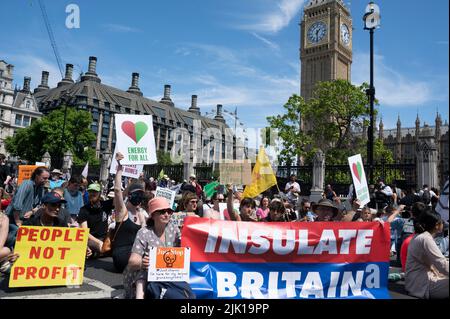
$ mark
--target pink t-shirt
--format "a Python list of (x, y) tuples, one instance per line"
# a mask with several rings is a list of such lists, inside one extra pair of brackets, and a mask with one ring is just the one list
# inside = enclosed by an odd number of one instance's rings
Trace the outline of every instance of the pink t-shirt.
[(268, 216), (269, 212), (269, 208), (266, 208), (264, 211), (262, 208), (258, 208), (256, 212), (257, 217), (260, 219), (264, 219)]

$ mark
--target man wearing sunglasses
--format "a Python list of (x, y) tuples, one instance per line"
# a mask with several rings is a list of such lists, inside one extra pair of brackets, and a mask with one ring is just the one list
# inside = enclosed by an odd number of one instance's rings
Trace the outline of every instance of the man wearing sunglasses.
[(211, 203), (207, 204), (209, 208), (208, 209), (204, 211), (203, 217), (205, 218), (209, 218), (219, 220), (221, 219), (220, 208), (219, 204), (221, 203), (225, 203), (225, 198), (223, 194), (219, 194), (218, 192), (214, 193), (211, 199)]
[(68, 227), (67, 223), (64, 223), (64, 220), (58, 217), (60, 213), (62, 203), (66, 203), (66, 201), (59, 193), (55, 192), (48, 192), (42, 199), (43, 206), (30, 218), (24, 222), (24, 225), (33, 226), (39, 226)]

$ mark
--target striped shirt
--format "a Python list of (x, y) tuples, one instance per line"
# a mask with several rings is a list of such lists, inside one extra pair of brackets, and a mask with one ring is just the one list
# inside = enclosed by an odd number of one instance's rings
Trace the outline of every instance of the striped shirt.
[(13, 197), (12, 203), (8, 207), (6, 213), (11, 217), (13, 217), (13, 211), (18, 211), (21, 219), (23, 219), (23, 215), (27, 212), (31, 210), (41, 204), (41, 200), (45, 192), (45, 188), (42, 186), (36, 186), (33, 180), (24, 180), (18, 188)]

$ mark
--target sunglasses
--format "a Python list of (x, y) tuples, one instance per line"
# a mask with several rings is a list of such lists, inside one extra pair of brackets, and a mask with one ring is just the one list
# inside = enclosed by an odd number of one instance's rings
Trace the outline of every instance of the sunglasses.
[(216, 201), (221, 202), (225, 202), (225, 199), (223, 198), (221, 199), (215, 199)]
[(173, 213), (173, 211), (171, 210), (162, 210), (154, 212), (159, 215), (163, 215), (167, 213), (170, 215), (174, 214)]
[(188, 203), (195, 204), (199, 201), (195, 200), (191, 200), (192, 201), (188, 201), (190, 202)]

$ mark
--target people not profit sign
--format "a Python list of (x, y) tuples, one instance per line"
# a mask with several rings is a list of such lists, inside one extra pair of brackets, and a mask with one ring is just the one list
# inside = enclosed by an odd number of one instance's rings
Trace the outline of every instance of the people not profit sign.
[(357, 197), (360, 201), (362, 206), (367, 204), (370, 202), (370, 198), (368, 186), (361, 155), (357, 154), (348, 158), (348, 161), (352, 175), (353, 182), (354, 186), (354, 190), (356, 193)]
[(47, 227), (27, 226), (21, 226), (18, 231), (14, 252), (20, 255), (12, 268), (8, 287), (64, 286), (81, 285), (83, 282), (83, 275), (89, 230), (80, 228)]
[(124, 155), (124, 159), (120, 162), (123, 164), (153, 164), (157, 163), (156, 154), (152, 115), (135, 115), (115, 114), (117, 144), (116, 149)]

